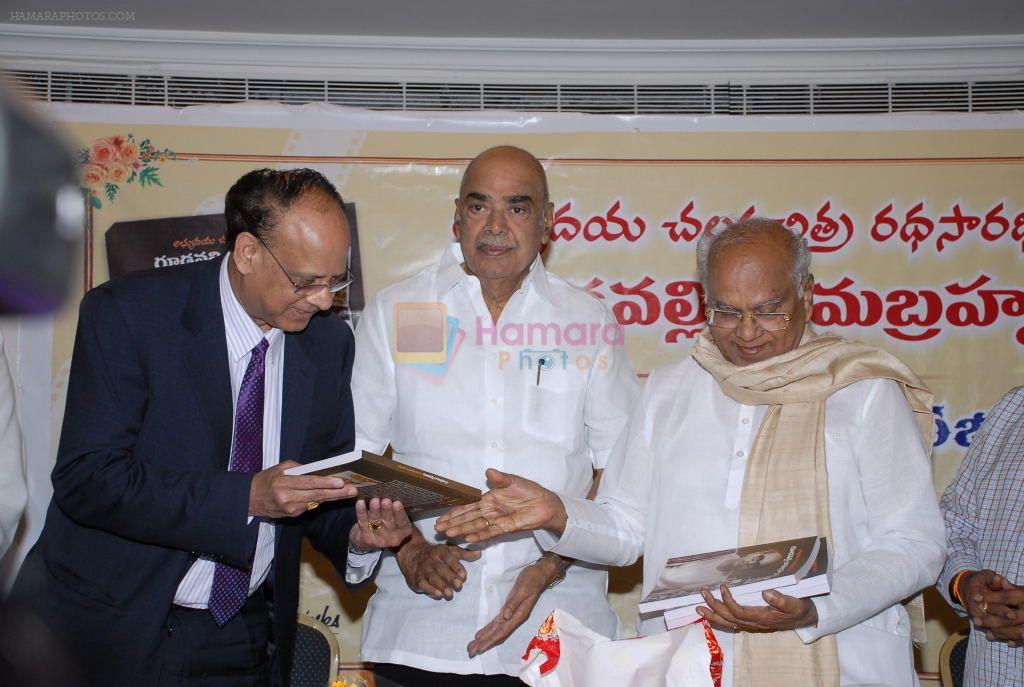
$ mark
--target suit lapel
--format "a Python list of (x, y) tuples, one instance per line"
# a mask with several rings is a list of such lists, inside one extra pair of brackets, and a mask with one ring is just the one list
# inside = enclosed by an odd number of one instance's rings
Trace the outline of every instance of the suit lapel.
[(302, 455), (312, 406), (315, 377), (315, 366), (304, 347), (305, 337), (300, 334), (288, 334), (285, 338), (285, 347), (281, 420), (280, 460), (308, 461), (311, 457)]
[[(285, 345), (281, 416), (280, 460), (295, 460), (299, 462), (307, 462), (312, 457), (302, 455), (312, 405), (315, 376), (315, 366), (304, 348), (303, 342), (305, 338), (299, 334), (285, 334)], [(275, 545), (279, 544), (283, 528), (279, 523), (275, 528)]]
[(225, 329), (220, 299), (218, 278), (220, 261), (197, 273), (183, 319), (184, 326), (192, 335), (182, 351), (185, 368), (191, 377), (192, 385), (208, 420), (214, 443), (215, 467), (228, 470), (233, 419), (233, 406)]

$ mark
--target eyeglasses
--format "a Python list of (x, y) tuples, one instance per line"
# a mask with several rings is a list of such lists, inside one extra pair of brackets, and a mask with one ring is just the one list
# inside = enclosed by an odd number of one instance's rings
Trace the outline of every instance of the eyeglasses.
[(296, 294), (306, 297), (316, 295), (326, 289), (333, 294), (337, 293), (351, 285), (355, 281), (355, 276), (350, 269), (347, 269), (345, 276), (338, 280), (329, 282), (324, 284), (306, 283), (296, 279), (291, 276), (280, 261), (262, 238), (255, 234), (253, 234), (260, 243), (267, 251), (278, 265), (282, 272), (294, 288)]
[(780, 331), (786, 329), (793, 318), (792, 314), (779, 312), (763, 313), (745, 313), (729, 310), (709, 308), (705, 310), (707, 322), (710, 326), (725, 330), (737, 329), (745, 318), (749, 318), (753, 326), (765, 331)]

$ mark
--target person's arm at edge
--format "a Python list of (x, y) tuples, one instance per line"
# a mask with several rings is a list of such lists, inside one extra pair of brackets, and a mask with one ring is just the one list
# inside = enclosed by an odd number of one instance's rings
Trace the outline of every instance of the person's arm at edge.
[(968, 449), (952, 480), (943, 493), (940, 503), (944, 519), (947, 542), (947, 559), (936, 585), (938, 591), (959, 615), (967, 615), (966, 609), (959, 598), (953, 594), (953, 586), (961, 572), (965, 573), (958, 582), (958, 591), (962, 594), (966, 576), (982, 569), (977, 541), (978, 531), (978, 485), (993, 467), (991, 452), (985, 450), (993, 439), (992, 430), (1015, 394), (1024, 394), (1023, 390), (1015, 389), (1006, 394), (989, 412), (984, 423)]
[(24, 455), (21, 430), (18, 419), (15, 387), (4, 349), (4, 338), (0, 334), (0, 559), (12, 543), (27, 501), (28, 493), (25, 474)]

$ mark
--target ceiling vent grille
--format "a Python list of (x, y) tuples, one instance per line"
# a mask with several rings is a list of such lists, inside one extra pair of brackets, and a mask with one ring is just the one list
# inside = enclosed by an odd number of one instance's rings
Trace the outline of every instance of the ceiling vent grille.
[(986, 112), (1024, 109), (1024, 81), (1008, 81), (780, 84), (610, 85), (367, 82), (107, 74), (17, 70), (6, 72), (25, 96), (42, 101), (175, 106), (267, 100), (290, 104), (321, 102), (369, 109), (462, 111), (479, 110), (556, 111), (615, 114), (746, 115), (881, 113), (915, 111)]

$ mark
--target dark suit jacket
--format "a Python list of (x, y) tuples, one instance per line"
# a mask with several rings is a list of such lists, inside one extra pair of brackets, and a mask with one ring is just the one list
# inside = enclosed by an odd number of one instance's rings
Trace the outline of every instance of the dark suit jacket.
[[(30, 553), (16, 583), (15, 594), (33, 596), (53, 626), (82, 661), (89, 685), (152, 685), (160, 664), (160, 649), (175, 591), (196, 555), (242, 567), (247, 566), (257, 538), (257, 522), (247, 525), (251, 475), (228, 472), (233, 409), (224, 325), (219, 296), (217, 262), (133, 274), (91, 289), (81, 304), (59, 452), (52, 476), (54, 495), (40, 540)], [(327, 314), (314, 317), (304, 332), (285, 336), (280, 458), (309, 462), (352, 449), (355, 440), (350, 380), (355, 341), (347, 324)], [(292, 659), (298, 603), (299, 561), (302, 535), (344, 570), (348, 532), (355, 520), (352, 508), (326, 504), (300, 517), (279, 521), (272, 570), (276, 677), (286, 685)]]

